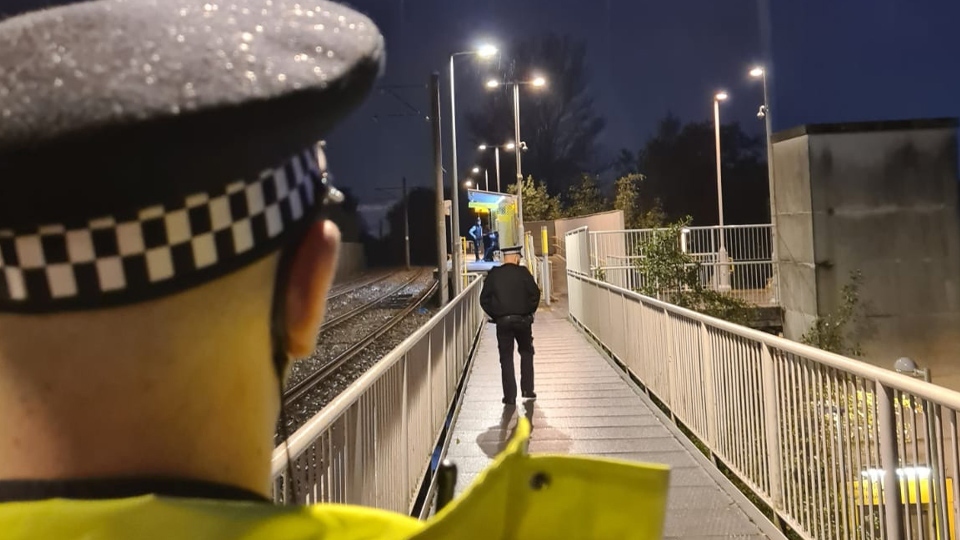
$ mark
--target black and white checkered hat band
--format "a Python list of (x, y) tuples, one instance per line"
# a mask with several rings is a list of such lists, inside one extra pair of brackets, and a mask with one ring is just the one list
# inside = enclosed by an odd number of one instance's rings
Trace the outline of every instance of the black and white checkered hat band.
[(153, 205), (122, 217), (110, 216), (91, 220), (82, 227), (48, 224), (29, 232), (0, 229), (0, 311), (50, 311), (62, 308), (98, 306), (135, 301), (158, 295), (156, 291), (171, 290), (198, 283), (241, 266), (275, 248), (284, 232), (313, 212), (327, 192), (325, 174), (320, 170), (316, 149), (310, 149), (297, 154), (274, 169), (263, 171), (257, 179), (235, 181), (217, 193), (199, 193), (188, 196), (174, 205)]

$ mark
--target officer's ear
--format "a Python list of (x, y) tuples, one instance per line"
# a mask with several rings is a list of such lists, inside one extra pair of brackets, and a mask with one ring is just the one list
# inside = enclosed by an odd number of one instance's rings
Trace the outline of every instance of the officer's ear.
[(340, 238), (340, 232), (334, 223), (324, 220), (311, 226), (294, 256), (286, 295), (286, 320), (288, 339), (288, 354), (295, 358), (305, 357), (314, 351), (319, 330), (323, 319), (327, 294), (335, 276)]

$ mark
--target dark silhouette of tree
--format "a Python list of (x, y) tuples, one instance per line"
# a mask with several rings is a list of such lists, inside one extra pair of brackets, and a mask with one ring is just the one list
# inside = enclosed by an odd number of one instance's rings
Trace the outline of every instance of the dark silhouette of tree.
[[(552, 196), (547, 192), (546, 187), (542, 182), (537, 181), (531, 176), (527, 176), (523, 183), (522, 200), (522, 209), (524, 221), (543, 221), (561, 218), (561, 202), (559, 197)], [(517, 193), (516, 184), (512, 183), (508, 189), (508, 193)]]
[(603, 194), (597, 181), (592, 175), (584, 173), (580, 175), (580, 181), (576, 184), (570, 187), (567, 196), (567, 204), (564, 210), (564, 214), (568, 217), (575, 217), (593, 214), (605, 211), (611, 208)]
[[(581, 172), (595, 170), (598, 151), (597, 138), (605, 126), (605, 120), (595, 112), (593, 99), (588, 93), (585, 42), (551, 33), (541, 37), (516, 42), (509, 49), (514, 58), (502, 75), (504, 80), (529, 80), (536, 74), (542, 74), (547, 80), (547, 87), (540, 89), (522, 85), (520, 90), (521, 136), (529, 148), (522, 156), (523, 172), (545, 183), (549, 192), (558, 195), (577, 183)], [(468, 115), (468, 127), (476, 144), (501, 144), (514, 138), (513, 89), (505, 85), (489, 92), (481, 107)], [(501, 151), (501, 164), (506, 184), (515, 182), (515, 162), (510, 153)], [(488, 151), (477, 158), (493, 171), (493, 154)]]
[[(669, 114), (659, 122), (657, 132), (634, 157), (631, 168), (629, 152), (622, 152), (618, 167), (643, 174), (646, 178), (639, 185), (639, 201), (641, 214), (651, 210), (659, 199), (668, 220), (675, 221), (689, 215), (697, 226), (714, 225), (718, 223), (714, 126), (711, 121), (682, 124), (676, 116)], [(725, 224), (769, 223), (769, 195), (766, 164), (763, 158), (763, 138), (746, 135), (738, 123), (721, 125), (721, 158), (723, 178)]]

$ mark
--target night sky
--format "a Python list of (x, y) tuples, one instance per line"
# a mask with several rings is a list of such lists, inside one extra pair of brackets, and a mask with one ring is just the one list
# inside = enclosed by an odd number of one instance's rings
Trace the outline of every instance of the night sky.
[[(349, 4), (370, 16), (385, 34), (388, 54), (383, 85), (412, 87), (395, 90), (425, 115), (429, 113), (429, 97), (425, 86), (432, 71), (441, 72), (444, 167), (450, 168), (448, 60), (450, 52), (470, 49), (478, 43), (552, 31), (567, 33), (587, 41), (592, 93), (599, 111), (609, 122), (601, 140), (606, 156), (611, 157), (621, 148), (638, 149), (668, 110), (687, 121), (711, 119), (713, 91), (726, 88), (732, 98), (721, 108), (721, 121), (738, 120), (750, 133), (763, 134), (763, 123), (755, 117), (762, 100), (762, 86), (746, 74), (752, 64), (773, 55), (770, 79), (774, 129), (778, 131), (806, 123), (960, 116), (960, 2), (953, 0), (779, 0), (767, 11), (767, 0), (354, 0)], [(374, 232), (379, 215), (374, 208), (396, 195), (375, 191), (376, 186), (398, 186), (402, 175), (413, 185), (433, 185), (429, 123), (422, 117), (383, 117), (413, 112), (391, 95), (376, 94), (329, 138), (330, 161), (340, 183), (352, 187), (370, 212), (369, 221)], [(489, 67), (467, 57), (457, 60), (458, 155), (461, 175), (471, 166), (475, 156), (464, 114), (478, 103)], [(509, 61), (511, 51), (503, 50), (503, 61)]]
[[(722, 106), (721, 121), (738, 120), (750, 133), (763, 134), (763, 123), (755, 117), (762, 98), (761, 85), (746, 75), (752, 64), (772, 56), (771, 83), (774, 129), (781, 130), (805, 123), (960, 116), (960, 0), (353, 0), (347, 3), (370, 16), (385, 34), (389, 59), (382, 85), (411, 87), (395, 90), (420, 112), (416, 116), (383, 118), (411, 111), (398, 98), (376, 93), (329, 137), (329, 159), (339, 183), (352, 188), (367, 208), (395, 199), (397, 192), (377, 192), (377, 186), (396, 187), (404, 175), (412, 186), (433, 184), (427, 84), (432, 71), (442, 73), (444, 166), (450, 166), (449, 88), (446, 77), (449, 53), (470, 49), (486, 40), (502, 44), (514, 37), (556, 31), (587, 40), (592, 93), (599, 113), (609, 122), (601, 138), (605, 158), (611, 158), (622, 148), (638, 150), (668, 110), (687, 121), (711, 119), (713, 92), (723, 87), (732, 98)], [(464, 114), (478, 104), (489, 67), (463, 56), (457, 63), (459, 164), (461, 172), (469, 169), (475, 157)], [(64, 0), (0, 0), (0, 11), (14, 12)], [(372, 214), (369, 220), (374, 232), (380, 215)], [(504, 49), (502, 59), (509, 62), (511, 52)]]

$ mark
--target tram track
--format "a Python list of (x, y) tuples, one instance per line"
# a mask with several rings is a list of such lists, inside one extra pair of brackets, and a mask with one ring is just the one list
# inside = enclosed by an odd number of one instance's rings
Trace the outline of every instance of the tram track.
[[(410, 280), (403, 286), (392, 289), (391, 294), (381, 296), (374, 302), (368, 302), (362, 311), (366, 312), (381, 304), (385, 304), (379, 309), (390, 310), (398, 310), (391, 317), (358, 340), (353, 342), (350, 346), (335, 357), (288, 387), (283, 393), (283, 403), (285, 407), (290, 407), (303, 398), (379, 338), (398, 325), (435, 293), (439, 285), (435, 282), (426, 287), (415, 296), (407, 296), (398, 293), (418, 279), (422, 278), (423, 272), (419, 272), (414, 278)], [(361, 311), (357, 311), (351, 318)]]

